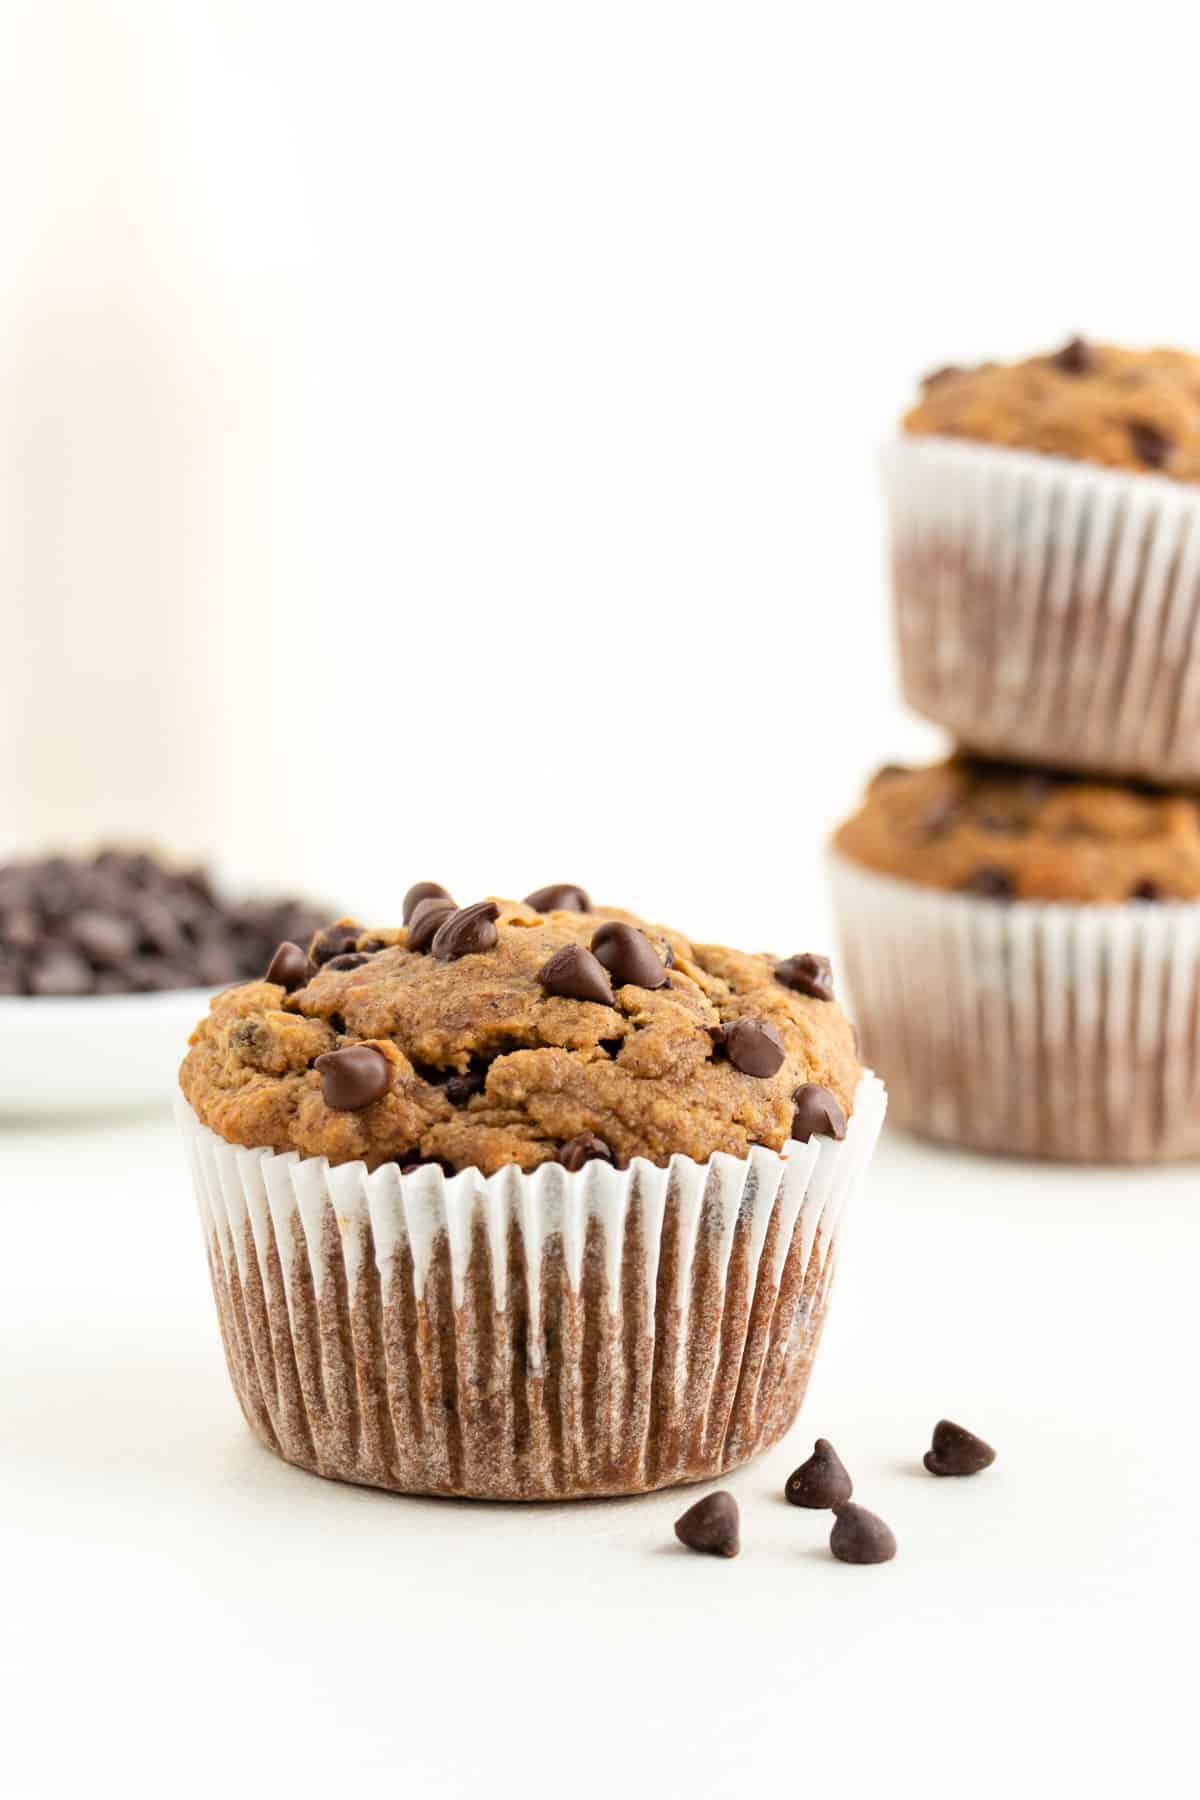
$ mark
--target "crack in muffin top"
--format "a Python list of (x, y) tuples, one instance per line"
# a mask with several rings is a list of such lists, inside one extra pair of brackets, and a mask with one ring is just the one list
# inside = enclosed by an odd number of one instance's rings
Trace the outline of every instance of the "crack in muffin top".
[[(825, 959), (804, 952), (782, 959), (704, 944), (615, 908), (594, 908), (578, 888), (543, 889), (528, 898), (558, 910), (496, 898), (458, 908), (436, 884), (422, 882), (408, 894), (406, 927), (371, 930), (347, 918), (317, 934), (308, 948), (280, 946), (265, 978), (220, 993), (193, 1035), (180, 1075), (182, 1090), (200, 1120), (230, 1143), (405, 1169), (426, 1162), (490, 1174), (509, 1164), (527, 1171), (554, 1160), (571, 1170), (596, 1157), (622, 1168), (639, 1155), (663, 1167), (675, 1153), (702, 1162), (719, 1150), (743, 1158), (753, 1144), (779, 1150), (795, 1135), (844, 1130), (859, 1075), (853, 1028), (833, 998)], [(833, 1103), (813, 1108), (814, 1087)]]
[(1055, 352), (1015, 362), (938, 369), (924, 379), (921, 401), (904, 417), (903, 428), (908, 434), (963, 438), (997, 446), (1026, 449), (1189, 482), (1200, 482), (1200, 356), (1173, 349), (1126, 349), (1076, 338)]
[(1195, 794), (998, 764), (959, 755), (927, 768), (884, 767), (872, 780), (862, 806), (834, 835), (834, 848), (855, 863), (910, 882), (997, 899), (1107, 903), (1200, 899), (1200, 798)]

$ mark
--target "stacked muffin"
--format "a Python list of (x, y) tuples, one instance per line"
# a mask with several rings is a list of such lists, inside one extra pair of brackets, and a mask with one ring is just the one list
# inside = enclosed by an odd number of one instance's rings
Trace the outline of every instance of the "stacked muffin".
[(932, 375), (887, 458), (896, 623), (904, 697), (958, 739), (959, 754), (928, 770), (883, 769), (835, 841), (835, 883), (846, 962), (866, 1057), (888, 1073), (892, 1116), (913, 1130), (978, 1149), (1101, 1161), (1152, 1160), (1200, 1153), (1200, 793), (1200, 677), (1200, 358), (1173, 351), (1130, 351), (1074, 340), (1053, 355)]

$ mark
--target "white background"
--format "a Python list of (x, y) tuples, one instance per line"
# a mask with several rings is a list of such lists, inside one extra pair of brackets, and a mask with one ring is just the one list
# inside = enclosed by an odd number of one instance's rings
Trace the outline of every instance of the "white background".
[[(609, 4), (301, 6), (254, 0), (7, 0), (0, 27), (0, 849), (145, 833), (384, 917), (413, 878), (441, 879), (463, 898), (566, 878), (706, 936), (790, 950), (825, 940), (817, 846), (874, 763), (938, 743), (894, 699), (874, 452), (928, 366), (1049, 346), (1074, 333), (1196, 345), (1196, 24), (1181, 6)], [(739, 1478), (747, 1551), (728, 1567), (670, 1551), (675, 1499), (527, 1514), (408, 1504), (323, 1486), (275, 1466), (248, 1441), (225, 1389), (188, 1197), (165, 1127), (2, 1137), (4, 1400), (5, 1699), (0, 1788), (15, 1795), (326, 1792), (370, 1774), (415, 1793), (741, 1795), (836, 1780), (842, 1791), (1152, 1787), (1180, 1754), (1195, 1557), (1191, 1300), (1198, 1234), (1195, 1177), (999, 1169), (889, 1141), (858, 1224), (810, 1406), (791, 1444)], [(833, 1435), (902, 1539), (889, 1570), (847, 1571), (811, 1554), (821, 1529), (771, 1497), (817, 1430)], [(995, 1436), (1003, 1458), (980, 1482), (934, 1484), (910, 1469), (942, 1410)], [(143, 1247), (126, 1258), (103, 1230), (117, 1201)]]

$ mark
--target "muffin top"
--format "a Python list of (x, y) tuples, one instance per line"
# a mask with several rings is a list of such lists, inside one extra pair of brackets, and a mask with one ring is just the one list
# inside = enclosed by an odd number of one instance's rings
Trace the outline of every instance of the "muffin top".
[(231, 1143), (405, 1169), (427, 1162), (489, 1174), (510, 1163), (526, 1171), (555, 1159), (571, 1170), (596, 1157), (624, 1168), (637, 1155), (664, 1166), (676, 1152), (702, 1162), (717, 1151), (743, 1157), (754, 1144), (780, 1150), (792, 1136), (841, 1135), (859, 1074), (853, 1029), (834, 1000), (828, 962), (804, 952), (785, 959), (706, 945), (617, 909), (593, 907), (581, 889), (564, 886), (541, 890), (523, 903), (491, 898), (459, 909), (435, 883), (421, 883), (405, 898), (403, 927), (369, 930), (347, 919), (318, 933), (309, 946), (281, 945), (264, 978), (225, 991), (195, 1031), (180, 1076), (184, 1093), (200, 1120)]
[(1200, 481), (1200, 357), (1174, 349), (1132, 350), (1075, 339), (1055, 352), (1010, 364), (988, 363), (968, 368), (946, 367), (924, 378), (921, 401), (904, 417), (903, 428), (910, 434), (956, 437), (1063, 456), (1133, 471), (1158, 473), (1187, 482)]
[(928, 768), (884, 768), (873, 778), (862, 806), (835, 834), (835, 847), (849, 859), (883, 873), (923, 885), (992, 898), (1105, 903), (1200, 898), (1200, 797), (1192, 793), (1157, 791), (1134, 784), (1103, 783), (1067, 774), (1050, 774), (957, 756)]

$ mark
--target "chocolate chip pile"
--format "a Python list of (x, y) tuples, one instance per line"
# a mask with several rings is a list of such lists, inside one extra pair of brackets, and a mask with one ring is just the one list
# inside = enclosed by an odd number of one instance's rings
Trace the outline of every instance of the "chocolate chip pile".
[[(883, 1519), (852, 1500), (853, 1480), (829, 1440), (818, 1438), (812, 1455), (786, 1479), (784, 1498), (797, 1507), (834, 1513), (828, 1548), (835, 1559), (849, 1564), (869, 1565), (892, 1561), (898, 1548), (895, 1535)], [(740, 1517), (737, 1501), (731, 1492), (720, 1490), (707, 1495), (687, 1509), (675, 1522), (675, 1536), (684, 1547), (699, 1553), (733, 1558), (740, 1552)], [(982, 1472), (996, 1460), (996, 1451), (982, 1439), (954, 1422), (942, 1418), (934, 1428), (931, 1447), (922, 1458), (927, 1472), (940, 1477), (967, 1476)]]
[(258, 975), (281, 939), (307, 941), (330, 915), (296, 899), (229, 901), (218, 892), (203, 867), (175, 867), (145, 852), (108, 848), (87, 859), (58, 855), (0, 864), (0, 995), (54, 997), (127, 994), (222, 986)]

